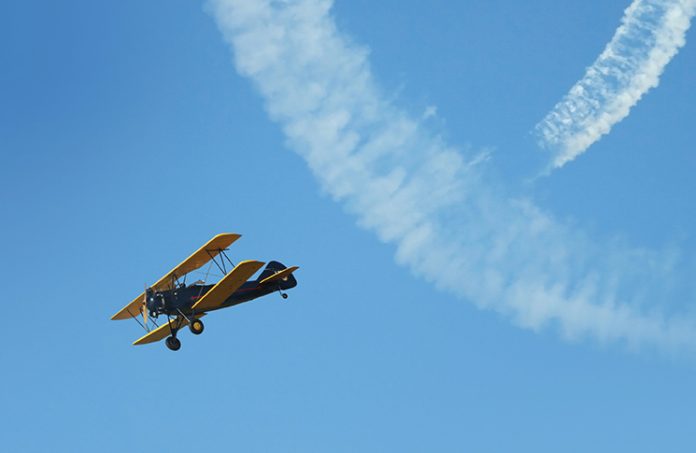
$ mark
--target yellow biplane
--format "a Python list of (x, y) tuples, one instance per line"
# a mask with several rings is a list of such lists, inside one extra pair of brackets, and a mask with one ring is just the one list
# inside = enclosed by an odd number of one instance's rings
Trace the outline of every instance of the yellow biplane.
[[(139, 345), (160, 341), (166, 337), (166, 346), (175, 352), (182, 345), (177, 337), (178, 330), (188, 325), (191, 332), (198, 335), (203, 332), (204, 326), (200, 318), (212, 311), (240, 304), (277, 291), (285, 300), (288, 296), (285, 291), (296, 286), (297, 282), (292, 274), (297, 270), (297, 266), (287, 267), (276, 261), (269, 262), (257, 279), (249, 280), (265, 263), (253, 260), (243, 261), (234, 265), (225, 252), (230, 245), (240, 238), (240, 234), (225, 233), (217, 235), (128, 304), (112, 316), (112, 320), (134, 319), (148, 332), (132, 344)], [(210, 262), (214, 263), (224, 276), (216, 284), (207, 284), (200, 280), (187, 286), (186, 281), (187, 275)], [(160, 326), (156, 320), (161, 315), (166, 315), (167, 321)]]

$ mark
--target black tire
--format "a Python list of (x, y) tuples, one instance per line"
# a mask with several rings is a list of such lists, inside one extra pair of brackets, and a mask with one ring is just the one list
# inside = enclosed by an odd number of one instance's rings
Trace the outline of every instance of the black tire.
[(281, 295), (283, 299), (287, 299), (288, 298), (288, 294), (286, 293), (282, 293)]
[(204, 329), (204, 325), (200, 319), (194, 319), (189, 326), (190, 331), (194, 334), (196, 335), (200, 335), (203, 331)]
[(166, 339), (165, 343), (168, 348), (173, 351), (176, 351), (180, 349), (181, 345), (181, 343), (179, 339), (173, 336), (171, 336)]

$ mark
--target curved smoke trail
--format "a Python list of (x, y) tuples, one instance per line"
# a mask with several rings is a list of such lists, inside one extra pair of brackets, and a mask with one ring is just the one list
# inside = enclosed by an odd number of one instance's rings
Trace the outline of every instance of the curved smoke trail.
[(375, 232), (382, 241), (396, 245), (396, 260), (441, 289), (512, 318), (516, 324), (535, 330), (552, 323), (567, 338), (590, 336), (599, 340), (618, 340), (634, 345), (649, 344), (667, 348), (692, 348), (696, 343), (696, 330), (693, 321), (646, 312), (635, 304), (665, 290), (659, 283), (674, 272), (674, 255), (627, 248), (616, 243), (598, 245), (580, 231), (559, 223), (525, 199), (511, 197), (485, 176), (485, 155), (456, 150), (428, 130), (419, 119), (413, 118), (387, 101), (374, 82), (365, 49), (354, 44), (338, 31), (330, 14), (331, 0), (270, 1), (266, 0), (215, 0), (209, 4), (221, 31), (233, 49), (238, 72), (251, 79), (263, 97), (270, 117), (282, 127), (289, 146), (305, 159), (324, 190), (356, 216), (360, 225)]
[(598, 58), (587, 70), (583, 78), (574, 85), (569, 92), (535, 128), (542, 145), (553, 152), (548, 171), (562, 166), (582, 153), (603, 135), (609, 133), (613, 125), (625, 118), (645, 93), (659, 84), (659, 78), (665, 67), (685, 43), (685, 36), (696, 9), (696, 0), (635, 0), (626, 10), (621, 24), (612, 39)]

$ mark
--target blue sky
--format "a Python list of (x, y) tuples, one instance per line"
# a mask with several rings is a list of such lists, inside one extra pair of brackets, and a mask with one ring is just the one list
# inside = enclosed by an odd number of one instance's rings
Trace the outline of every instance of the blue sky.
[[(268, 117), (277, 98), (269, 97), (257, 77), (239, 75), (240, 51), (227, 45), (210, 8), (199, 2), (116, 2), (4, 2), (0, 8), (3, 70), (0, 74), (0, 195), (4, 209), (2, 244), (8, 318), (3, 328), (0, 428), (7, 449), (21, 451), (158, 451), (166, 442), (171, 450), (254, 451), (685, 451), (694, 443), (693, 350), (688, 342), (672, 346), (647, 340), (603, 339), (592, 327), (567, 335), (568, 321), (525, 321), (513, 305), (482, 304), (465, 295), (485, 265), (473, 260), (471, 273), (448, 273), (447, 267), (421, 268), (399, 254), (400, 240), (379, 241), (386, 227), (364, 213), (365, 200), (337, 193), (336, 185), (308, 168), (303, 139), (286, 135), (288, 120)], [(465, 157), (488, 156), (471, 179), (486, 181), (472, 192), (495, 199), (523, 198), (555, 221), (551, 245), (582, 237), (570, 255), (584, 259), (582, 270), (614, 271), (628, 282), (615, 291), (620, 296), (643, 292), (647, 297), (622, 301), (649, 320), (660, 314), (688, 324), (693, 318), (693, 187), (694, 99), (692, 78), (696, 65), (693, 30), (654, 88), (610, 132), (570, 164), (530, 183), (548, 156), (538, 145), (533, 129), (580, 78), (611, 39), (629, 2), (538, 1), (531, 5), (506, 0), (461, 2), (346, 1), (336, 0), (329, 16), (349, 49), (369, 49), (369, 73), (388, 114), (410, 118), (418, 124), (418, 143), (444, 143)], [(210, 237), (224, 230), (243, 234), (230, 253), (236, 259), (277, 260), (302, 266), (287, 304), (274, 296), (209, 316), (202, 337), (182, 336), (182, 350), (173, 355), (160, 344), (135, 348), (130, 343), (142, 334), (135, 323), (110, 321), (108, 317)], [(493, 246), (488, 230), (472, 232), (480, 223), (438, 211), (453, 249), (470, 240), (488, 252)], [(512, 278), (550, 253), (542, 237), (518, 253), (504, 256), (500, 267)], [(631, 283), (643, 277), (646, 259), (674, 261), (634, 291)], [(407, 157), (418, 163), (419, 148), (412, 146)], [(433, 105), (435, 116), (418, 119)], [(634, 258), (642, 272), (630, 273)]]

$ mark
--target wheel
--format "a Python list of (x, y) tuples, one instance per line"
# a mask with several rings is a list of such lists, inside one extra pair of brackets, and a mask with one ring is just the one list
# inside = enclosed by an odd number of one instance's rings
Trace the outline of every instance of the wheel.
[(286, 293), (282, 293), (282, 297), (283, 299), (287, 299), (288, 298), (288, 294)]
[(202, 333), (204, 329), (204, 325), (201, 320), (197, 319), (194, 319), (191, 323), (189, 327), (191, 332), (196, 335), (198, 335)]
[(176, 351), (180, 349), (181, 345), (181, 343), (179, 339), (173, 336), (171, 336), (166, 339), (165, 343), (168, 348), (173, 351)]

